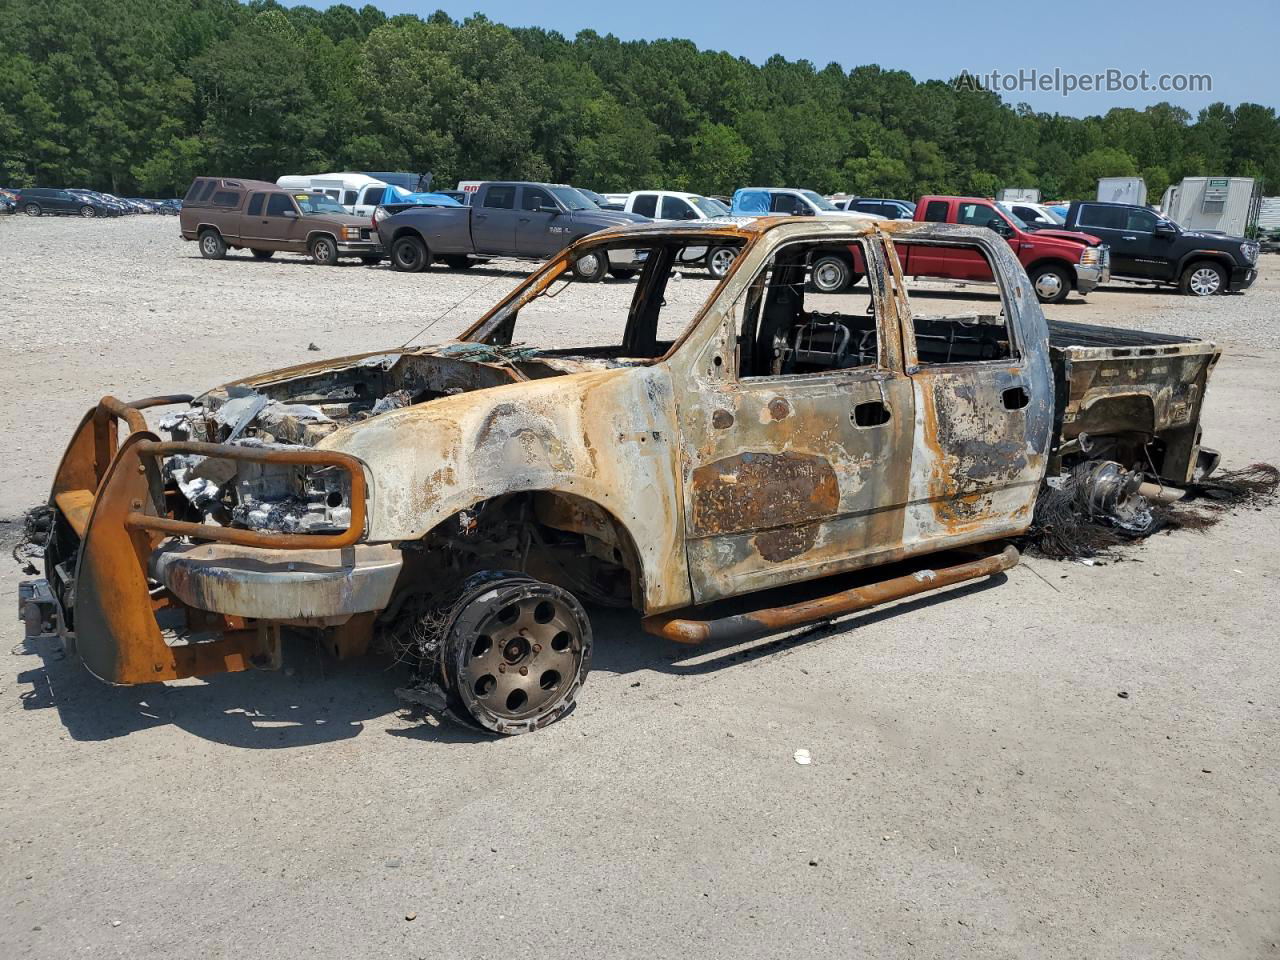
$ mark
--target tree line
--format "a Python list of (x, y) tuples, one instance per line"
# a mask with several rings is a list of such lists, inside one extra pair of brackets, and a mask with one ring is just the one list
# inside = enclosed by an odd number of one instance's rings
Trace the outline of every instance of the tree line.
[(511, 178), (568, 182), (606, 192), (658, 186), (723, 195), (742, 185), (788, 185), (912, 199), (923, 193), (990, 195), (1004, 186), (1038, 186), (1050, 199), (1092, 195), (1098, 176), (1142, 175), (1153, 197), (1186, 175), (1252, 176), (1280, 186), (1280, 123), (1272, 106), (1215, 103), (1195, 115), (1168, 103), (1077, 119), (1006, 104), (994, 93), (870, 65), (847, 70), (774, 56), (761, 65), (679, 39), (629, 42), (585, 30), (572, 39), (538, 28), (509, 28), (478, 15), (459, 23), (445, 14), (388, 16), (373, 6), (285, 7), (268, 0), (0, 0), (0, 185), (85, 186), (123, 194), (180, 195), (198, 173), (274, 180), (282, 174), (347, 169), (431, 171), (440, 185), (462, 179)]

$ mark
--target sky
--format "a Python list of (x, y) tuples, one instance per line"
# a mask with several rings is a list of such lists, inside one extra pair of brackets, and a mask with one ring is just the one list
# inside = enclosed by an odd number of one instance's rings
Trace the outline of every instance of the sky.
[[(1073, 90), (1063, 97), (1066, 78), (1050, 90), (999, 91), (1007, 103), (1027, 102), (1037, 110), (1080, 116), (1103, 113), (1115, 106), (1140, 108), (1166, 100), (1194, 112), (1213, 102), (1255, 102), (1280, 108), (1280, 71), (1276, 71), (1280, 36), (1280, 0), (1162, 0), (1153, 4), (1081, 1), (1049, 3), (999, 1), (972, 3), (902, 0), (861, 4), (797, 0), (697, 0), (646, 0), (642, 2), (564, 3), (503, 0), (369, 0), (388, 13), (414, 13), (424, 17), (440, 8), (459, 21), (477, 12), (508, 26), (539, 26), (571, 37), (584, 28), (628, 40), (676, 37), (760, 63), (776, 52), (791, 60), (808, 59), (820, 68), (833, 60), (847, 69), (869, 62), (911, 73), (917, 79), (948, 79), (964, 71), (982, 78), (994, 70), (1009, 75), (1035, 70), (1051, 79), (1055, 70), (1084, 76), (1111, 70), (1134, 77), (1145, 69), (1153, 85), (1164, 75), (1209, 75), (1211, 92)], [(324, 8), (326, 0), (310, 0), (309, 5)], [(358, 9), (365, 0), (345, 0)]]

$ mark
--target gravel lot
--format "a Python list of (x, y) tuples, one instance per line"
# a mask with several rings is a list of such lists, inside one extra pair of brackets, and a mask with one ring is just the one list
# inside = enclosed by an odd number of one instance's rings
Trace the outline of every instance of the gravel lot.
[[(1241, 511), (1205, 533), (1162, 536), (1098, 567), (1029, 560), (1007, 577), (872, 612), (802, 638), (691, 654), (642, 635), (631, 615), (599, 613), (596, 663), (576, 714), (535, 735), (496, 742), (404, 719), (392, 692), (399, 675), (376, 662), (336, 667), (303, 646), (287, 650), (288, 669), (144, 688), (108, 689), (9, 620), (0, 665), (0, 956), (161, 958), (605, 957), (1256, 957), (1280, 955), (1280, 702), (1275, 628), (1280, 510)], [(44, 499), (50, 474), (75, 422), (96, 398), (199, 390), (235, 376), (315, 357), (397, 345), (470, 293), (425, 339), (454, 335), (514, 283), (524, 264), (413, 276), (355, 265), (323, 270), (299, 259), (202, 261), (170, 217), (103, 221), (0, 219), (0, 290), (11, 351), (2, 368), (0, 521)], [(1280, 258), (1268, 256), (1252, 292), (1202, 301), (1127, 287), (1053, 308), (1058, 317), (1211, 337), (1228, 349), (1209, 392), (1205, 433), (1229, 466), (1280, 458), (1280, 407), (1273, 370), (1280, 359)], [(577, 343), (629, 286), (606, 284), (586, 290), (586, 315), (565, 300), (546, 305), (546, 342)], [(668, 296), (674, 312), (693, 309), (710, 285), (696, 270)], [(0, 594), (13, 598), (21, 572), (4, 562)], [(812, 766), (792, 761), (797, 747), (811, 751)]]

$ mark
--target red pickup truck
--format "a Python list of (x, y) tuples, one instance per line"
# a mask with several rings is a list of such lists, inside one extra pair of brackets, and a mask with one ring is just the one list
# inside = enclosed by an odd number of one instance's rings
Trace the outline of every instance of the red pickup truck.
[[(1060, 303), (1073, 288), (1084, 295), (1109, 279), (1109, 248), (1097, 237), (1080, 232), (1032, 227), (1025, 223), (1004, 206), (989, 199), (946, 196), (924, 196), (917, 203), (915, 217), (917, 221), (987, 226), (1005, 238), (1026, 270), (1038, 299), (1044, 303)], [(905, 275), (979, 281), (992, 281), (990, 267), (982, 258), (971, 255), (968, 251), (934, 247), (907, 247), (899, 254)]]

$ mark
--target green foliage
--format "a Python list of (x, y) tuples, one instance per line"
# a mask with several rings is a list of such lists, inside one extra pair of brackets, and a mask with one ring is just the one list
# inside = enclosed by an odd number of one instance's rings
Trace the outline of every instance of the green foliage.
[(123, 193), (177, 194), (200, 172), (275, 179), (279, 174), (362, 168), (432, 171), (441, 185), (463, 178), (518, 177), (570, 182), (607, 191), (666, 186), (723, 195), (743, 185), (787, 185), (913, 199), (923, 193), (991, 194), (1003, 186), (1038, 186), (1048, 198), (1092, 195), (1097, 177), (1143, 174), (1153, 198), (1186, 175), (1247, 175), (1280, 185), (1280, 120), (1271, 106), (1214, 104), (1195, 116), (1166, 102), (1141, 110), (1115, 108), (1102, 117), (1072, 118), (1005, 104), (996, 95), (866, 64), (849, 70), (774, 56), (761, 66), (678, 39), (631, 43), (585, 30), (573, 39), (537, 28), (510, 29), (478, 15), (460, 23), (445, 14), (388, 16), (374, 6), (285, 7), (274, 0), (22, 0), (0, 0), (7, 14), (0, 38), (0, 183), (89, 186)]

